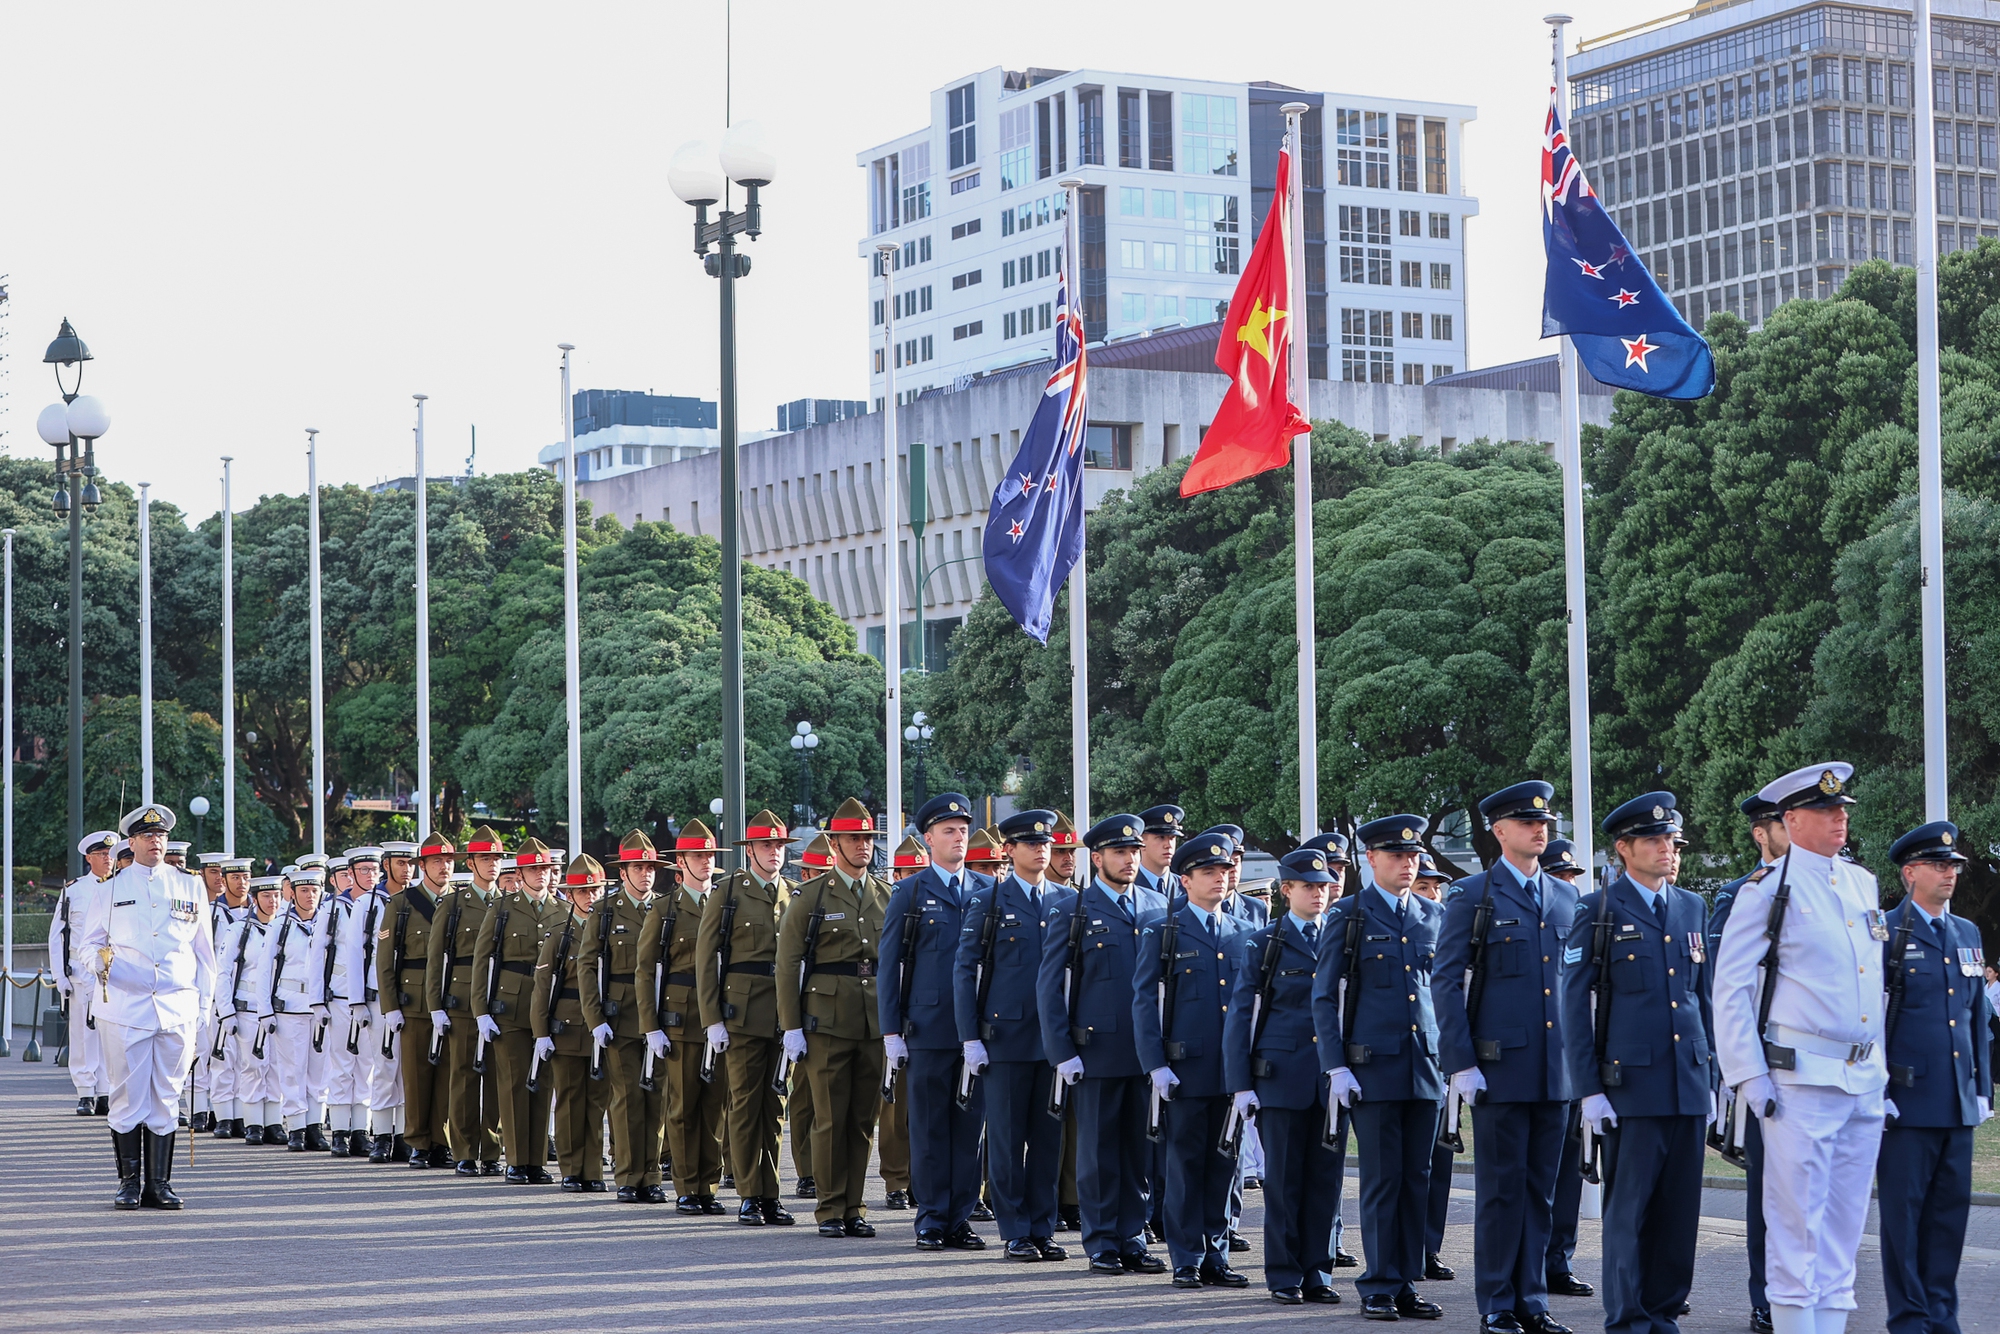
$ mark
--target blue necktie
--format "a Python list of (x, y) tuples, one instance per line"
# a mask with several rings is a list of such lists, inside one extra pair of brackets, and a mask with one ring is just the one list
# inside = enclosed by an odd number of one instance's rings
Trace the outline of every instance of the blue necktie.
[(1316, 950), (1319, 927), (1318, 923), (1309, 921), (1304, 925), (1302, 934), (1308, 946)]

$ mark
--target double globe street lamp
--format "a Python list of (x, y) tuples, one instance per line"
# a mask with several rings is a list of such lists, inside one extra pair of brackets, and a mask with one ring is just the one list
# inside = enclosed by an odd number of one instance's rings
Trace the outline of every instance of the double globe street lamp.
[(799, 827), (812, 823), (811, 794), (811, 756), (822, 740), (810, 721), (802, 720), (796, 726), (794, 734), (789, 738), (789, 744), (799, 759), (799, 793), (794, 826)]
[(915, 764), (915, 801), (918, 808), (922, 807), (928, 799), (925, 765), (925, 761), (934, 731), (925, 712), (917, 711), (912, 716), (912, 723), (904, 728), (903, 736), (912, 747)]

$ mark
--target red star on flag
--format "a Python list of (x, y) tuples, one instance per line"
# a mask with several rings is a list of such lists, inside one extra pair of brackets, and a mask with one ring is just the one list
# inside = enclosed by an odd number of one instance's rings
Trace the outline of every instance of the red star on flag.
[(1660, 350), (1658, 346), (1649, 344), (1645, 335), (1641, 334), (1637, 339), (1621, 339), (1627, 353), (1626, 367), (1637, 364), (1644, 373), (1651, 373), (1646, 361), (1650, 353)]
[(1018, 542), (1024, 535), (1022, 521), (1016, 520), (1011, 523), (1008, 535), (1011, 539)]
[(1578, 264), (1584, 276), (1603, 281), (1601, 266), (1594, 266), (1580, 258), (1573, 257), (1573, 262)]
[(1031, 476), (1023, 474), (1020, 479), (1022, 494), (1027, 495), (1031, 494), (1037, 485), (1034, 479)]
[(1610, 298), (1621, 308), (1628, 307), (1637, 303), (1640, 299), (1638, 294), (1626, 289), (1622, 289)]

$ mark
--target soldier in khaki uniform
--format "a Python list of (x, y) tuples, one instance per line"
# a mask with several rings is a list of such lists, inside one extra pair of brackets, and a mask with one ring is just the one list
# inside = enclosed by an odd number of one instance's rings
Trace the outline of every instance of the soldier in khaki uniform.
[(595, 1045), (603, 1049), (597, 1061), (610, 1085), (610, 1110), (618, 1201), (630, 1203), (666, 1203), (659, 1170), (665, 1105), (656, 1085), (651, 1091), (642, 1086), (645, 1044), (638, 1000), (639, 941), (653, 907), (652, 889), (659, 861), (650, 839), (636, 828), (621, 842), (618, 867), (621, 884), (593, 912), (583, 931), (579, 951), (580, 1001)]
[(681, 826), (674, 847), (680, 883), (657, 901), (639, 940), (639, 1020), (653, 1064), (655, 1082), (663, 1086), (666, 1105), (666, 1137), (679, 1213), (693, 1215), (726, 1213), (714, 1196), (722, 1173), (722, 1129), (727, 1086), (701, 1079), (703, 1046), (696, 996), (696, 948), (702, 914), (711, 889), (717, 844), (714, 834), (697, 819)]
[(742, 843), (744, 866), (729, 873), (704, 903), (696, 949), (697, 999), (706, 1042), (713, 1054), (713, 1078), (726, 1080), (728, 1157), (740, 1198), (738, 1223), (748, 1225), (791, 1225), (795, 1218), (779, 1203), (778, 1152), (784, 1098), (772, 1085), (781, 1060), (775, 969), (779, 923), (792, 893), (781, 872), (788, 831), (768, 810), (751, 820)]
[(430, 934), (425, 977), (425, 998), (433, 1026), (445, 1032), (438, 1066), (449, 1090), (449, 1142), (459, 1176), (500, 1175), (499, 1104), (497, 1078), (492, 1064), (482, 1073), (474, 1070), (479, 1031), (471, 1016), (474, 953), (479, 931), (495, 892), (493, 881), (504, 848), (496, 832), (482, 825), (468, 842), (469, 882), (456, 886), (439, 900), (436, 927)]
[(533, 1048), (531, 1005), (535, 965), (546, 937), (568, 917), (567, 905), (550, 890), (555, 868), (547, 846), (530, 837), (512, 857), (518, 888), (494, 896), (478, 932), (472, 958), (471, 1013), (486, 1046), (485, 1061), (494, 1078), (507, 1164), (505, 1181), (514, 1184), (547, 1184), (553, 1180), (545, 1170), (551, 1085), (532, 1093), (525, 1087)]
[[(811, 1199), (816, 1197), (817, 1189), (812, 1163), (813, 1105), (809, 1081), (794, 1079), (785, 1101), (787, 1130), (797, 1182), (795, 1193), (800, 1198)], [(794, 903), (805, 888), (833, 866), (833, 855), (826, 834), (820, 833), (812, 840), (802, 854), (800, 879), (790, 888), (790, 899)]]
[(398, 885), (398, 876), (408, 874), (409, 861), (393, 857), (384, 862), (391, 888), (387, 933), (376, 953), (379, 1001), (386, 1027), (397, 1035), (404, 1096), (404, 1140), (409, 1148), (408, 1163), (413, 1168), (443, 1167), (450, 1163), (447, 1135), (449, 1086), (443, 1071), (429, 1063), (434, 1028), (424, 994), (430, 943), (439, 904), (448, 887), (456, 852), (450, 840), (435, 831), (418, 848), (421, 879)]
[(785, 1056), (797, 1062), (812, 1088), (814, 1106), (813, 1153), (818, 1189), (815, 1212), (821, 1236), (873, 1237), (876, 1229), (867, 1221), (863, 1189), (880, 1099), (884, 1057), (874, 977), (889, 886), (868, 873), (876, 836), (872, 816), (860, 802), (849, 798), (829, 821), (828, 832), (835, 856), (834, 868), (804, 892), (781, 926), (777, 951), (777, 1006)]
[(563, 878), (568, 914), (548, 932), (537, 960), (530, 1016), (535, 1039), (531, 1063), (539, 1089), (554, 1083), (555, 1138), (562, 1190), (569, 1193), (603, 1192), (602, 1153), (608, 1089), (606, 1082), (589, 1078), (592, 1048), (580, 1001), (579, 958), (583, 929), (604, 887), (602, 866), (585, 854), (571, 861)]
[[(895, 1102), (883, 1104), (877, 1132), (878, 1162), (886, 1193), (885, 1207), (898, 1210), (910, 1208), (910, 1155), (907, 1085), (899, 1075)], [(899, 883), (931, 864), (928, 850), (916, 837), (910, 836), (896, 849), (892, 859), (891, 883)]]

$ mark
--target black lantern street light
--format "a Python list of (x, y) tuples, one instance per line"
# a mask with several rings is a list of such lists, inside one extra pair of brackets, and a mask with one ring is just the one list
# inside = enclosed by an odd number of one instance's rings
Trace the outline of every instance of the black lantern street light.
[[(56, 450), (54, 512), (69, 523), (70, 588), (69, 665), (69, 863), (72, 875), (81, 875), (85, 865), (76, 847), (82, 840), (84, 815), (83, 696), (82, 519), (95, 513), (101, 501), (94, 458), (94, 441), (109, 430), (109, 412), (96, 397), (81, 395), (82, 363), (94, 358), (66, 318), (56, 339), (48, 347), (43, 362), (53, 365), (62, 402), (45, 408), (37, 418), (38, 435)], [(63, 368), (75, 367), (75, 384), (64, 387)]]
[(915, 776), (915, 804), (920, 809), (928, 799), (926, 773), (926, 758), (934, 731), (924, 711), (916, 711), (912, 717), (912, 723), (904, 728), (904, 740), (911, 745), (914, 758)]
[(799, 761), (799, 789), (794, 826), (804, 826), (812, 823), (813, 817), (811, 802), (811, 758), (821, 739), (810, 721), (799, 721), (789, 742)]

